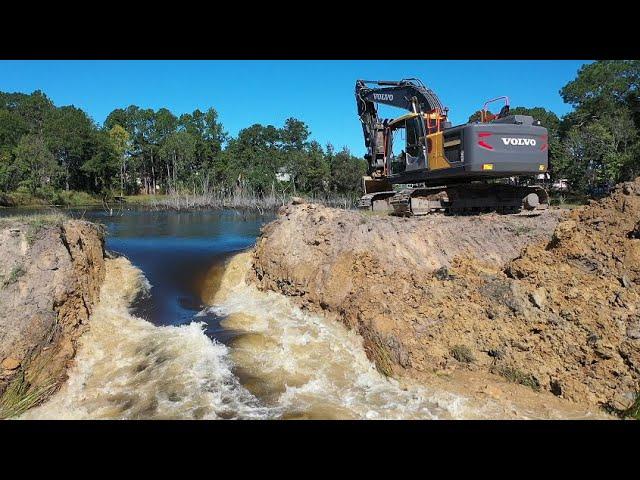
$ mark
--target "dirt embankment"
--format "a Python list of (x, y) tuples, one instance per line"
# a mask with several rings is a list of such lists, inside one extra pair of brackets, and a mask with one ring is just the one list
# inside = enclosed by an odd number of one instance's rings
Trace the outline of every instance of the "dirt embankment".
[(104, 278), (104, 248), (103, 233), (98, 226), (82, 221), (62, 221), (28, 217), (15, 221), (3, 219), (0, 225), (0, 249), (3, 253), (0, 259), (0, 418), (14, 415), (45, 399), (58, 388), (65, 379), (67, 366), (75, 354), (77, 337), (85, 330), (87, 321), (98, 299), (100, 287)]
[(475, 217), (431, 217), (404, 219), (335, 210), (313, 205), (286, 206), (279, 219), (266, 227), (254, 253), (254, 281), (261, 287), (296, 297), (301, 305), (314, 310), (328, 310), (362, 335), (368, 355), (385, 374), (420, 379), (456, 372), (500, 378), (576, 402), (622, 410), (632, 405), (640, 383), (640, 228), (640, 180), (619, 186), (611, 197), (565, 214), (558, 224), (558, 212), (548, 212), (538, 217), (486, 215)]

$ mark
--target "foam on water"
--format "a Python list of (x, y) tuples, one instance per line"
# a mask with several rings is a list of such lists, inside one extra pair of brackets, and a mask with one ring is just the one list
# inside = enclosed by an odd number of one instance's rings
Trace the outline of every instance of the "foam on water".
[(359, 337), (336, 321), (305, 313), (280, 294), (261, 292), (243, 281), (249, 265), (249, 254), (240, 254), (232, 259), (221, 278), (213, 279), (220, 287), (211, 299), (209, 309), (217, 315), (224, 315), (223, 325), (237, 334), (230, 348), (209, 338), (203, 332), (204, 324), (197, 322), (182, 326), (156, 326), (131, 314), (129, 308), (139, 296), (147, 294), (150, 286), (143, 274), (124, 257), (107, 260), (106, 275), (99, 302), (92, 316), (89, 331), (81, 337), (75, 363), (64, 386), (47, 403), (29, 411), (21, 418), (114, 419), (175, 418), (181, 419), (220, 418), (454, 418), (469, 415), (464, 398), (443, 392), (436, 392), (420, 387), (404, 387), (378, 373), (366, 357)]
[(81, 337), (75, 365), (69, 372), (69, 379), (58, 393), (43, 405), (26, 413), (23, 418), (128, 419), (143, 418), (266, 418), (279, 415), (277, 409), (264, 408), (256, 398), (241, 385), (233, 373), (228, 348), (208, 338), (203, 332), (203, 324), (195, 322), (184, 326), (156, 326), (129, 313), (129, 305), (149, 287), (141, 271), (133, 266), (125, 257), (107, 261), (107, 270), (99, 304), (92, 315), (89, 331)]
[(221, 325), (240, 334), (232, 343), (230, 354), (245, 385), (266, 405), (283, 409), (283, 418), (456, 418), (474, 416), (478, 413), (469, 411), (465, 398), (446, 392), (435, 391), (419, 386), (404, 386), (381, 375), (367, 358), (360, 337), (335, 320), (304, 312), (283, 295), (258, 290), (244, 281), (244, 274), (248, 271), (250, 259), (248, 252), (233, 258), (227, 268), (217, 293), (210, 301), (212, 311), (219, 315), (226, 315)]

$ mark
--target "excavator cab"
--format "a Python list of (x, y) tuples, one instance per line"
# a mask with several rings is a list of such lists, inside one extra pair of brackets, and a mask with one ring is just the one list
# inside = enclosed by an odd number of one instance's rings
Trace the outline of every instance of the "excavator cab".
[[(426, 114), (413, 113), (402, 116), (388, 123), (386, 134), (386, 156), (385, 163), (388, 174), (395, 175), (413, 171), (432, 170), (451, 167), (444, 153), (443, 120), (447, 118), (438, 112), (430, 112)], [(397, 152), (402, 149), (399, 154)]]
[[(398, 118), (389, 123), (389, 132), (388, 137), (389, 141), (388, 158), (391, 173), (394, 174), (407, 172), (424, 169), (427, 163), (426, 154), (426, 150), (424, 140), (425, 136), (424, 125), (418, 114), (409, 114)], [(399, 150), (400, 154), (394, 154)]]

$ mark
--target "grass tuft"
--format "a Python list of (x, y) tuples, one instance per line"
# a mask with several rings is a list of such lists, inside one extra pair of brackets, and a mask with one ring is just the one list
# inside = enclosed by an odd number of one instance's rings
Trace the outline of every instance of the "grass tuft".
[(462, 363), (471, 363), (475, 362), (475, 358), (471, 350), (468, 346), (464, 345), (456, 345), (451, 348), (450, 352), (453, 357), (458, 361)]
[(11, 271), (8, 277), (2, 281), (2, 288), (5, 288), (10, 285), (14, 283), (22, 276), (27, 272), (22, 265), (16, 265)]
[(524, 225), (517, 225), (515, 226), (507, 226), (506, 229), (511, 232), (515, 234), (516, 236), (520, 236), (531, 232), (533, 229), (532, 227)]
[(626, 418), (633, 418), (637, 420), (640, 420), (640, 391), (636, 396), (635, 400), (631, 407), (623, 412), (623, 416)]
[(373, 344), (369, 346), (365, 345), (365, 349), (369, 350), (369, 351), (373, 357), (374, 363), (378, 371), (387, 377), (392, 377), (393, 373), (392, 360), (390, 354), (380, 338), (374, 335), (371, 339)]
[(604, 410), (613, 415), (615, 415), (623, 419), (631, 419), (640, 420), (640, 391), (636, 393), (634, 402), (629, 408), (622, 410), (614, 407), (610, 404), (604, 405)]
[(515, 367), (507, 366), (494, 367), (493, 371), (508, 380), (508, 381), (529, 387), (536, 391), (540, 391), (540, 384), (537, 378), (533, 375), (522, 371)]
[(28, 226), (39, 227), (50, 225), (58, 225), (65, 221), (68, 218), (63, 213), (54, 211), (55, 212), (50, 213), (15, 215), (0, 217), (0, 228), (12, 228), (24, 223)]
[(50, 380), (43, 385), (38, 387), (34, 387), (26, 380), (24, 370), (21, 370), (11, 382), (0, 399), (0, 419), (5, 419), (17, 417), (29, 409), (39, 404), (51, 394), (52, 394), (56, 387), (56, 381)]

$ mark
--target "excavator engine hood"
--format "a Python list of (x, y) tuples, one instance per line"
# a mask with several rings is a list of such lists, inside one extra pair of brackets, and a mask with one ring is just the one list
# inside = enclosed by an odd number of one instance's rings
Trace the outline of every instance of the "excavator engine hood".
[(468, 124), (464, 130), (464, 157), (463, 162), (465, 171), (490, 176), (512, 172), (516, 175), (541, 173), (545, 173), (548, 168), (548, 133), (546, 128), (534, 124), (531, 116), (514, 115), (488, 123), (476, 123)]

